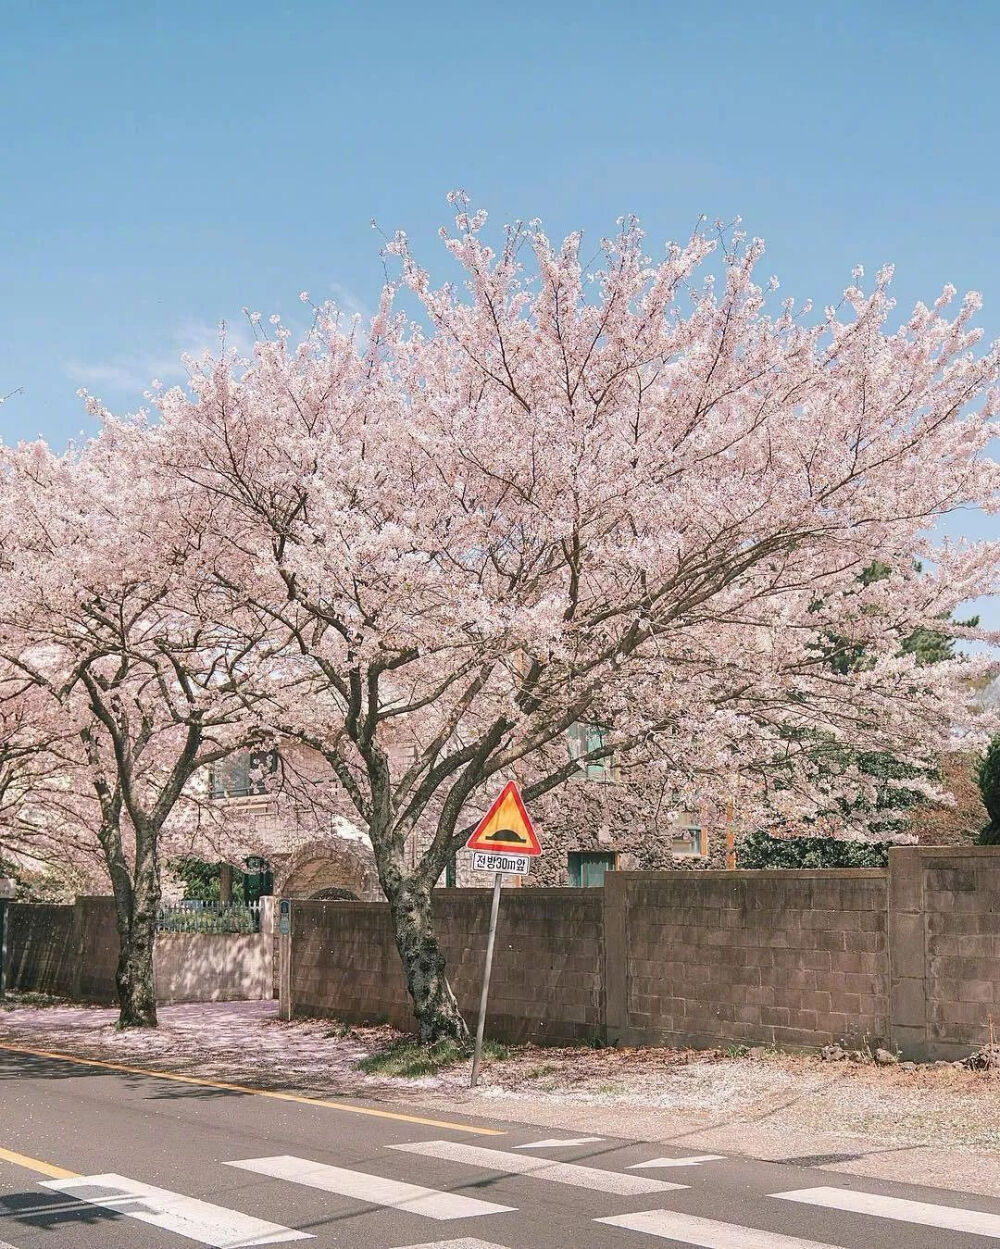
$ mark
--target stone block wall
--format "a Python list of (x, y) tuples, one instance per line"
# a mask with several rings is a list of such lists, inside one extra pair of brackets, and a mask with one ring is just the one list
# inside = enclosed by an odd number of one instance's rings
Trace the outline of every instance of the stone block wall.
[(161, 1003), (256, 1000), (273, 998), (272, 968), (273, 944), (270, 934), (161, 933), (157, 936), (154, 952), (154, 974), (157, 1001)]
[(766, 1044), (815, 1048), (842, 1039), (883, 1045), (888, 1039), (888, 981), (886, 879), (884, 871), (712, 871), (692, 878), (671, 873), (622, 873), (605, 879), (606, 914), (617, 939), (616, 955), (608, 964), (620, 971), (618, 983), (609, 982), (608, 1036), (627, 1044)]
[[(81, 897), (71, 905), (13, 904), (8, 907), (5, 973), (6, 989), (38, 992), (101, 1005), (113, 1005), (116, 999), (115, 976), (120, 946), (116, 924), (114, 899), (109, 897)], [(273, 938), (271, 930), (272, 907), (265, 907), (261, 915), (267, 919), (260, 934), (158, 934), (154, 950), (154, 972), (157, 1000), (164, 1003), (265, 999), (273, 997)]]
[[(816, 1048), (832, 1042), (891, 1044), (909, 1058), (928, 1059), (962, 1057), (1000, 1031), (1000, 848), (893, 848), (889, 870), (638, 872), (608, 873), (602, 889), (510, 889), (503, 894), (488, 1023), (488, 1034), (499, 1039), (568, 1042), (599, 1038), (611, 1043), (712, 1046), (737, 1043)], [(287, 1016), (336, 1016), (352, 1022), (381, 1019), (408, 1030), (413, 1022), (385, 904), (292, 902), (292, 936), (283, 945), (282, 1007)], [(435, 897), (435, 915), (452, 985), (467, 1019), (475, 1019), (484, 960), (490, 895), (488, 890), (441, 890)]]
[[(593, 889), (537, 888), (511, 891), (502, 894), (487, 1021), (490, 1036), (515, 1042), (566, 1043), (603, 1037), (603, 966), (604, 922), (603, 891)], [(455, 890), (436, 901), (436, 914), (440, 914), (442, 944), (458, 1001), (467, 1018), (477, 1017), (488, 933), (491, 891)]]
[[(814, 1048), (833, 1041), (888, 1043), (910, 1058), (960, 1058), (1000, 1033), (1000, 847), (892, 849), (889, 871), (622, 872), (606, 875), (604, 889), (537, 888), (504, 890), (488, 1018), (489, 1035), (508, 1040), (564, 1043), (599, 1039), (626, 1044), (720, 1045), (738, 1043)], [(384, 1019), (406, 1030), (414, 1023), (385, 903), (291, 901), (291, 933), (279, 939), (282, 1011), (287, 1016), (333, 1016), (356, 1022)], [(111, 898), (80, 898), (74, 906), (10, 905), (7, 916), (7, 987), (105, 1003), (113, 1002), (118, 941)], [(157, 983), (160, 1000), (226, 1000), (270, 996), (273, 936), (266, 931), (256, 936), (163, 934), (157, 940)], [(467, 1019), (476, 1018), (488, 927), (490, 890), (437, 890), (434, 913), (452, 984)]]
[[(571, 889), (508, 890), (502, 897), (488, 1017), (489, 1036), (512, 1041), (569, 1042), (603, 1036), (603, 899), (601, 890)], [(293, 901), (282, 1012), (286, 1016), (335, 1016), (349, 1022), (389, 1022), (407, 1031), (415, 1024), (385, 904)], [(461, 889), (437, 892), (434, 901), (435, 919), (452, 986), (466, 1018), (476, 1018), (489, 924), (490, 891)]]
[[(357, 902), (313, 902), (292, 900), (289, 935), (281, 944), (282, 959), (290, 959), (289, 976), (283, 977), (281, 1007), (284, 1018), (334, 1016), (352, 1023), (388, 1023), (405, 1030), (413, 1025), (400, 960), (394, 944), (388, 907), (384, 904)], [(286, 997), (289, 982), (291, 998)]]
[(8, 989), (28, 989), (59, 996), (71, 996), (77, 970), (75, 952), (74, 906), (41, 904), (32, 906), (14, 903), (8, 906), (6, 921), (6, 951), (5, 984)]
[(86, 1001), (110, 1005), (116, 1001), (115, 977), (120, 948), (114, 900), (109, 897), (96, 896), (77, 898), (74, 906), (75, 914), (77, 948), (79, 952), (77, 978), (70, 996)]

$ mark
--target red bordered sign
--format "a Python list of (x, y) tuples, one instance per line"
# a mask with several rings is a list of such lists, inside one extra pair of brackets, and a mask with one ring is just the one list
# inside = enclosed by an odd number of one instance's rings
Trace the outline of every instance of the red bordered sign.
[(532, 857), (538, 856), (542, 853), (540, 844), (516, 783), (512, 780), (505, 787), (466, 843), (468, 849), (475, 851), (501, 853)]

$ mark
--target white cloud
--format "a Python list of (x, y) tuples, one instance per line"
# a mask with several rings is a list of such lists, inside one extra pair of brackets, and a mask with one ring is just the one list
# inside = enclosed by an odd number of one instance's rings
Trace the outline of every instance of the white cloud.
[[(170, 346), (162, 346), (155, 350), (118, 355), (108, 360), (91, 363), (74, 360), (67, 361), (64, 366), (65, 372), (77, 384), (96, 391), (108, 391), (116, 394), (134, 396), (148, 390), (154, 378), (169, 384), (182, 381), (187, 376), (182, 357), (186, 355), (198, 358), (206, 354), (218, 355), (222, 340), (220, 326), (191, 319), (182, 323), (170, 336)], [(225, 328), (225, 343), (228, 348), (234, 348), (242, 355), (248, 355), (252, 348), (252, 335), (249, 326), (227, 324)]]
[[(223, 332), (218, 324), (192, 319), (180, 323), (163, 341), (149, 350), (116, 355), (102, 361), (88, 362), (75, 359), (64, 362), (64, 371), (76, 385), (85, 387), (102, 398), (136, 400), (147, 390), (155, 379), (169, 385), (185, 381), (186, 372), (182, 357), (188, 355), (196, 359), (206, 354), (218, 356)], [(348, 322), (355, 316), (360, 317), (363, 333), (374, 311), (351, 290), (336, 281), (327, 284), (332, 300)], [(253, 332), (245, 317), (241, 316), (225, 323), (224, 340), (227, 348), (236, 350), (240, 356), (250, 356), (253, 343)], [(306, 328), (300, 315), (286, 322), (293, 333)], [(261, 325), (266, 328), (266, 317)]]
[(363, 322), (369, 322), (375, 313), (353, 292), (337, 281), (329, 283), (333, 302), (347, 317), (360, 316)]
[(134, 355), (103, 363), (87, 364), (75, 361), (66, 362), (65, 371), (73, 381), (88, 388), (104, 388), (112, 391), (129, 392), (145, 390), (154, 378), (168, 378), (181, 370), (178, 357), (161, 357)]

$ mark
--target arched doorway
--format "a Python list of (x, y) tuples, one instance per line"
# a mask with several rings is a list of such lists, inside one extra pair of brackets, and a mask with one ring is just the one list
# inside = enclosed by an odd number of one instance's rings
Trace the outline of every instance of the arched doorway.
[(363, 840), (334, 837), (327, 840), (310, 842), (295, 852), (283, 866), (275, 882), (275, 895), (285, 898), (315, 899), (350, 896), (355, 900), (375, 900), (380, 896), (374, 859), (371, 850)]

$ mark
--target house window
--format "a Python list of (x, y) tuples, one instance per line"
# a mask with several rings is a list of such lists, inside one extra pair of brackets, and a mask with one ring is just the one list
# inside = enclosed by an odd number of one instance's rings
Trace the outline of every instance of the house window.
[(673, 855), (699, 857), (705, 854), (705, 832), (701, 825), (699, 815), (693, 812), (679, 811), (672, 813), (676, 818), (670, 822), (671, 846)]
[[(604, 748), (609, 730), (600, 725), (576, 722), (567, 731), (567, 740), (570, 758), (579, 761), (592, 752)], [(612, 782), (616, 779), (614, 754), (611, 752), (601, 758), (590, 760), (582, 764), (577, 775), (588, 780), (603, 782)]]
[(616, 870), (616, 855), (612, 853), (578, 852), (568, 852), (568, 863), (569, 885), (573, 887), (599, 887), (603, 885), (605, 873)]
[(266, 777), (278, 771), (278, 752), (274, 750), (250, 752), (238, 752), (219, 762), (211, 769), (210, 780), (211, 798), (245, 797), (267, 793)]

